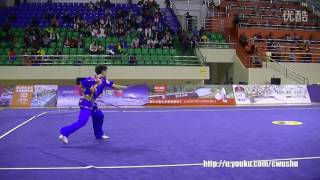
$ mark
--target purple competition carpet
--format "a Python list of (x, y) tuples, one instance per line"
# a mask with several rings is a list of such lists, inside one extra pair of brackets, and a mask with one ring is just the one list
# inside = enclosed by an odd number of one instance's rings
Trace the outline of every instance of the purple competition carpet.
[[(40, 180), (73, 179), (80, 180), (84, 179), (141, 180), (180, 180), (204, 180), (208, 179), (229, 180), (289, 180), (320, 180), (320, 106), (297, 106), (295, 107), (236, 107), (198, 108), (150, 108), (128, 109), (104, 109), (105, 117), (104, 130), (111, 138), (106, 141), (94, 139), (91, 121), (83, 128), (69, 137), (69, 144), (65, 145), (58, 140), (59, 130), (62, 126), (69, 124), (76, 120), (79, 109), (6, 109), (0, 110), (0, 180), (16, 180), (25, 179)], [(202, 164), (204, 160), (270, 160), (279, 159), (296, 160), (300, 163), (298, 168), (205, 168)], [(299, 121), (304, 124), (298, 126), (286, 126), (272, 124), (272, 121)]]

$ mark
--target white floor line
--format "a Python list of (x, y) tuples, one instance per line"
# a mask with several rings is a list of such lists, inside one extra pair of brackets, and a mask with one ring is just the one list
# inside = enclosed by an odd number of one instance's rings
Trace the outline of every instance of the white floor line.
[[(203, 163), (193, 163), (189, 164), (176, 164), (156, 165), (147, 165), (127, 166), (78, 166), (72, 167), (73, 166), (50, 167), (0, 167), (0, 171), (11, 170), (76, 170), (95, 169), (118, 169), (147, 168), (156, 168), (175, 167), (179, 167), (198, 166), (203, 166)], [(289, 158), (272, 159), (266, 160), (246, 160), (249, 161), (280, 161), (299, 160), (315, 160), (320, 159), (320, 156), (313, 156), (309, 157), (305, 157)], [(240, 161), (242, 160), (238, 160), (236, 161)]]
[(0, 136), (0, 140), (2, 139), (17, 129), (31, 121), (38, 117), (39, 117), (47, 113), (48, 112), (43, 112), (37, 115), (33, 116), (27, 120), (17, 126), (13, 128), (7, 132)]
[(174, 112), (224, 112), (243, 111), (265, 111), (284, 110), (320, 110), (320, 108), (280, 108), (276, 107), (278, 108), (260, 108), (248, 109), (250, 108), (242, 109), (184, 109), (166, 110), (128, 110), (110, 111), (105, 110), (102, 112), (109, 112), (111, 113), (115, 112), (134, 113), (155, 113)]

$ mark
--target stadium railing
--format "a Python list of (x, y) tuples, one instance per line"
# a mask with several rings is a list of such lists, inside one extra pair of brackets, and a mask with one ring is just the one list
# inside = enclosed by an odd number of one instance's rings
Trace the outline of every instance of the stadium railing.
[(216, 49), (235, 49), (236, 44), (234, 43), (222, 43), (206, 42), (196, 42), (197, 47), (201, 48)]
[(288, 25), (272, 24), (259, 24), (243, 23), (239, 23), (238, 26), (240, 28), (249, 28), (256, 27), (260, 28), (277, 29), (287, 29), (291, 30), (293, 29), (310, 30), (316, 30), (316, 31), (320, 30), (320, 27), (308, 26), (302, 26)]
[(148, 66), (152, 65), (161, 66), (161, 65), (168, 66), (201, 66), (203, 61), (197, 56), (162, 56), (132, 55), (19, 55), (11, 58), (7, 56), (0, 56), (0, 65), (4, 66), (7, 65), (11, 66), (34, 65), (94, 65), (98, 64), (119, 65), (129, 66), (132, 65)]

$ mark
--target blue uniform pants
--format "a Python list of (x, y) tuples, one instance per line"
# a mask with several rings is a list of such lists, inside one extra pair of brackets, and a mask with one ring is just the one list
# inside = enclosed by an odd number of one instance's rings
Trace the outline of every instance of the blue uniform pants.
[(97, 104), (82, 98), (79, 103), (80, 109), (78, 120), (70, 125), (64, 127), (60, 129), (61, 134), (67, 137), (78, 130), (79, 129), (86, 125), (87, 121), (89, 120), (90, 116), (92, 117), (94, 134), (97, 139), (100, 139), (104, 133), (102, 129), (104, 119), (104, 115), (101, 110), (97, 107)]

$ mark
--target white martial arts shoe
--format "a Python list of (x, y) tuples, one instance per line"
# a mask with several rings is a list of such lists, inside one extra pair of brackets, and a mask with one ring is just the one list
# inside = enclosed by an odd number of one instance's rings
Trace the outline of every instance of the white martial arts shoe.
[(101, 138), (102, 139), (109, 139), (110, 137), (104, 134)]
[(68, 144), (68, 138), (66, 136), (60, 135), (59, 138), (63, 143)]

